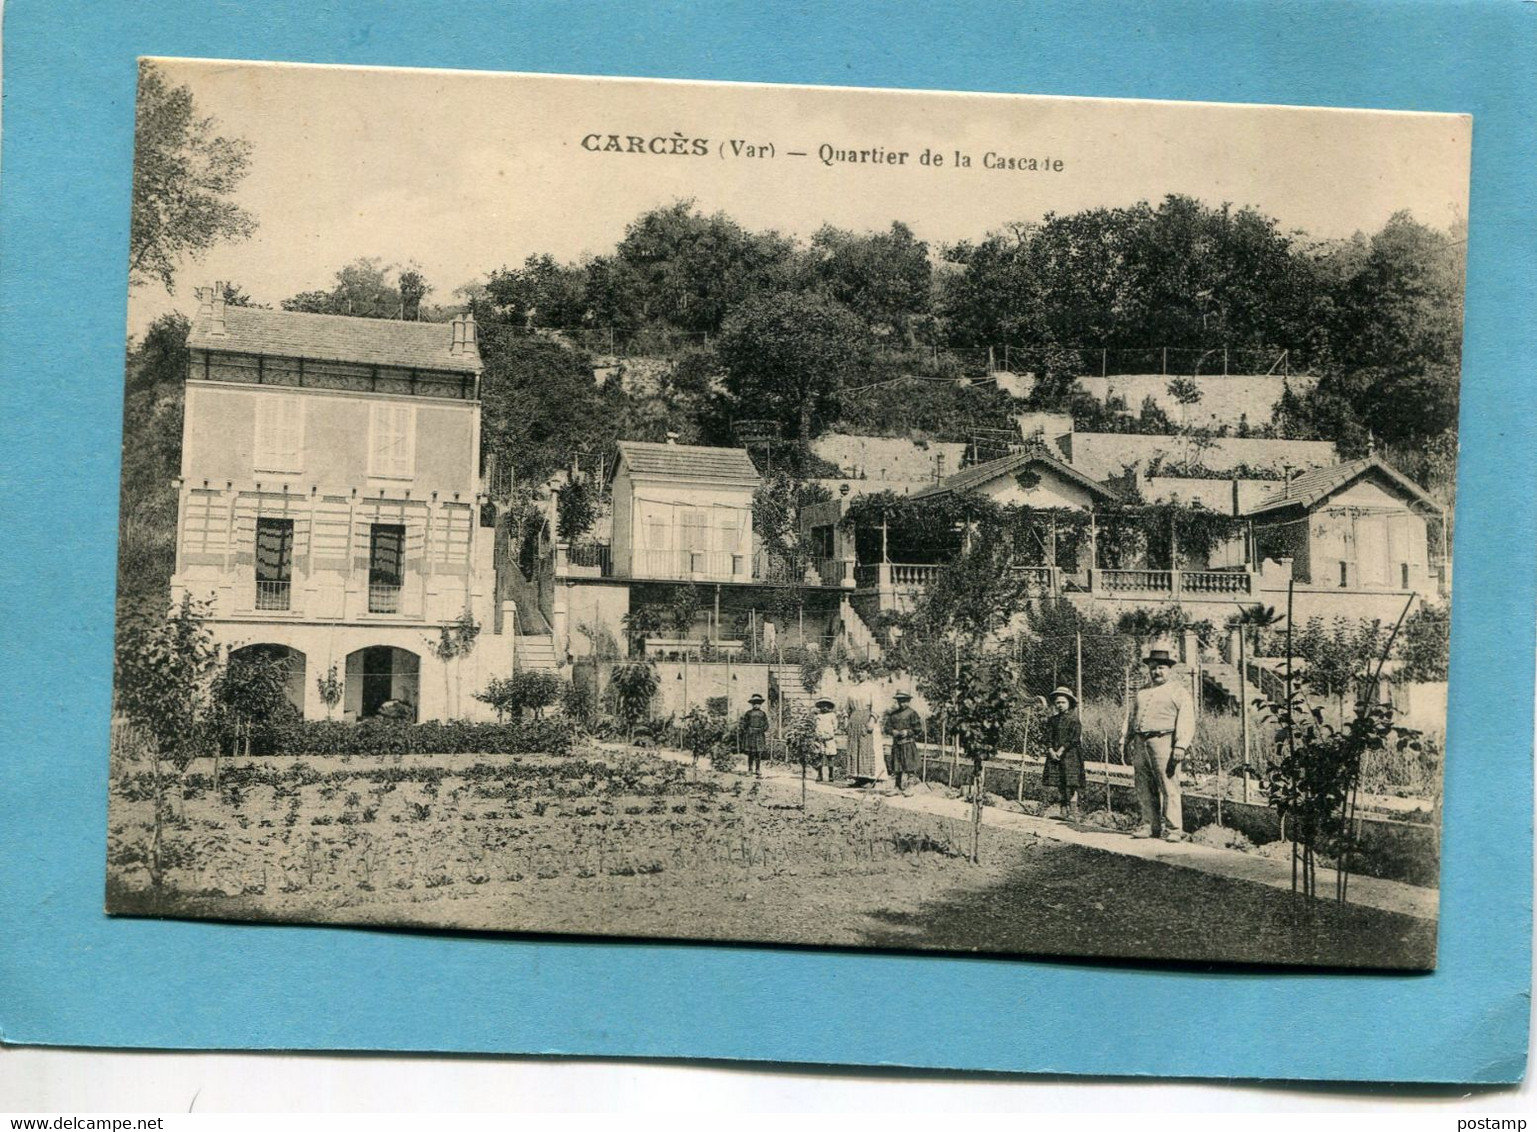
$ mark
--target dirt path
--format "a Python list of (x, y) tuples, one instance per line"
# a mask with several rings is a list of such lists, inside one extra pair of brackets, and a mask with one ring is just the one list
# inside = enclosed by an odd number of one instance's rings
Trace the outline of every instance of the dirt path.
[[(1291, 892), (1291, 861), (1188, 842), (1176, 843), (1132, 838), (1122, 833), (989, 807), (984, 812), (984, 826), (1029, 833), (1048, 840), (1195, 871), (1215, 877), (1258, 884)], [(1355, 874), (1349, 880), (1351, 904), (1432, 921), (1438, 918), (1438, 890)], [(958, 820), (970, 820), (970, 803), (929, 791), (920, 784), (906, 797), (889, 790), (873, 791), (808, 781), (807, 790), (848, 797), (881, 797), (889, 807)], [(799, 769), (772, 764), (764, 772), (769, 779), (791, 778), (799, 789)], [(1319, 892), (1333, 894), (1336, 873), (1320, 865), (1316, 868)], [(659, 749), (645, 752), (669, 760), (689, 762), (691, 757), (687, 752)]]

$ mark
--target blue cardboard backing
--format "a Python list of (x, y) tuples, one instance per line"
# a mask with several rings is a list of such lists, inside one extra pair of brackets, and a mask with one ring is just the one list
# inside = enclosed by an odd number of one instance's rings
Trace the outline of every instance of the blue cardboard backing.
[[(867, 3), (420, 3), (388, 10), (359, 0), (323, 4), (14, 0), (5, 6), (0, 325), (3, 375), (0, 612), (5, 703), (0, 734), (0, 1032), (7, 1042), (96, 1046), (471, 1051), (742, 1059), (1093, 1074), (1495, 1082), (1518, 1078), (1525, 1064), (1531, 938), (1534, 468), (1535, 236), (1529, 220), (1537, 179), (1528, 148), (1537, 108), (1532, 4), (960, 3), (938, 6)], [(1272, 973), (686, 945), (583, 942), (114, 919), (102, 914), (108, 717), (135, 58), (140, 54), (1451, 111), (1475, 115), (1456, 556), (1457, 561), (1439, 967), (1432, 975)]]

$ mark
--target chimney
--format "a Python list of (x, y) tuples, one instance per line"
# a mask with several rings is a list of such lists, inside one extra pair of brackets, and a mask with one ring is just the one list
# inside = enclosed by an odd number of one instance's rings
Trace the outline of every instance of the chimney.
[(453, 357), (472, 353), (476, 346), (476, 330), (473, 312), (469, 312), (462, 316), (456, 316), (452, 321), (452, 338), (449, 352)]
[(945, 477), (945, 457), (943, 452), (937, 452), (935, 459), (935, 482), (942, 482)]
[(1283, 464), (1283, 498), (1290, 498), (1290, 487), (1292, 475), (1292, 465), (1288, 463)]
[(223, 281), (215, 281), (211, 292), (209, 305), (211, 321), (210, 328), (210, 334), (214, 336), (224, 336), (227, 332), (225, 313), (226, 312), (225, 285)]

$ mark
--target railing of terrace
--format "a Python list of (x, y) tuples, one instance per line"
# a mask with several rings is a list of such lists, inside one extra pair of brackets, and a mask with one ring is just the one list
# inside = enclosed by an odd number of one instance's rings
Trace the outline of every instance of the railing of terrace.
[(909, 587), (923, 587), (932, 583), (937, 577), (942, 567), (936, 564), (911, 564), (889, 563), (891, 581), (894, 586)]
[(1048, 593), (1055, 591), (1054, 578), (1055, 571), (1053, 567), (1045, 566), (1033, 566), (1015, 565), (1010, 568), (1012, 573), (1024, 583), (1031, 592)]
[(1181, 571), (1180, 576), (1180, 588), (1182, 593), (1195, 594), (1250, 594), (1252, 579), (1248, 571)]
[(1096, 572), (1100, 588), (1113, 592), (1143, 592), (1166, 593), (1173, 591), (1173, 572), (1165, 570), (1128, 569), (1112, 570), (1105, 569)]

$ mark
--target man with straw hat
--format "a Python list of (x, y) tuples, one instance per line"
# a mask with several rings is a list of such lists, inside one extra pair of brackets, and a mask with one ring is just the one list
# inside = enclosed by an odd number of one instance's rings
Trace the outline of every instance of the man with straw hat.
[(1169, 841), (1183, 841), (1180, 766), (1194, 737), (1195, 709), (1188, 693), (1179, 682), (1168, 680), (1174, 662), (1167, 649), (1152, 649), (1147, 657), (1150, 685), (1137, 691), (1122, 739), (1122, 753), (1132, 758), (1136, 791), (1141, 812), (1141, 823), (1130, 835), (1139, 838), (1162, 838)]
[(1053, 690), (1049, 698), (1053, 713), (1046, 720), (1043, 739), (1047, 750), (1043, 771), (1044, 784), (1058, 793), (1061, 819), (1077, 821), (1080, 817), (1079, 794), (1085, 787), (1085, 774), (1082, 756), (1082, 728), (1076, 714), (1077, 700), (1075, 693), (1063, 685)]
[(766, 752), (769, 718), (760, 706), (764, 701), (764, 696), (755, 693), (749, 697), (749, 710), (743, 714), (740, 725), (740, 745), (747, 757), (748, 772), (762, 778), (762, 760)]

